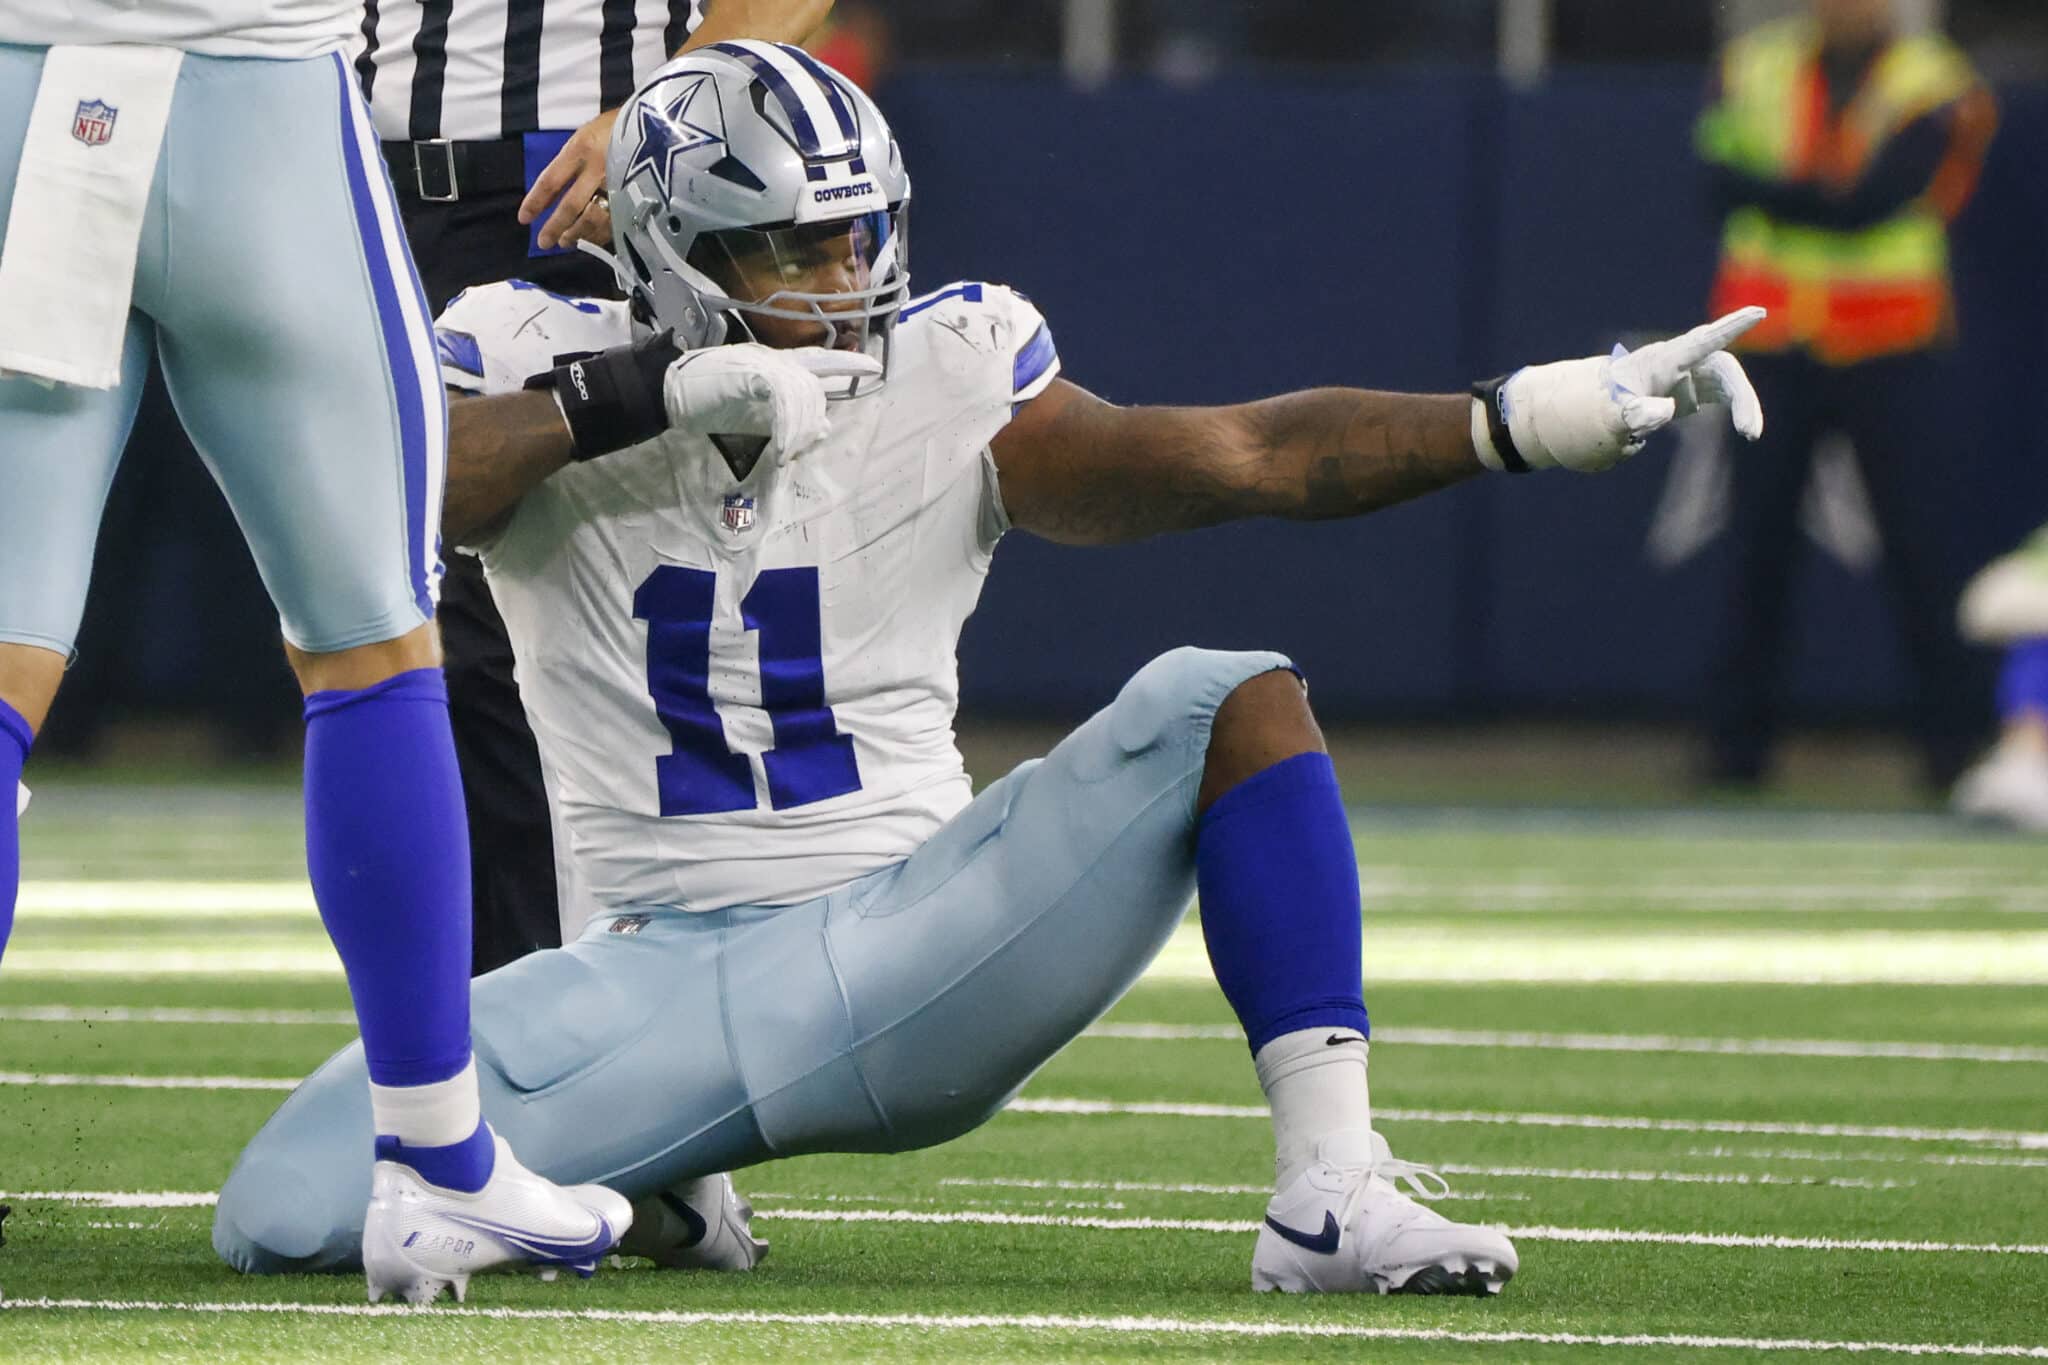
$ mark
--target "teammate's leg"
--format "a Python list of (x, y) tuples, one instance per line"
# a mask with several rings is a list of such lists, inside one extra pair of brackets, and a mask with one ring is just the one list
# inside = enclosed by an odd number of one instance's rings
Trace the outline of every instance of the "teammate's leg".
[[(400, 1251), (398, 1231), (472, 1202), (493, 1208), (532, 1182), (482, 1123), (469, 1041), (469, 906), (466, 838), (431, 610), (447, 427), (431, 331), (352, 74), (342, 59), (252, 64), (191, 56), (184, 65), (165, 155), (181, 168), (173, 213), (236, 202), (244, 251), (223, 252), (206, 231), (172, 235), (171, 291), (159, 316), (166, 381), (182, 418), (236, 513), (272, 597), (306, 698), (306, 802), (309, 869), (323, 919), (345, 965), (365, 1042), (379, 1166), (370, 1227), (371, 1287), (427, 1296), (464, 1283), (470, 1260)], [(525, 1244), (475, 1239), (477, 1256), (595, 1263), (594, 1232), (623, 1230), (627, 1215), (613, 1197), (586, 1202), (535, 1184)]]
[[(16, 791), (28, 753), (56, 695), (82, 613), (101, 513), (142, 389), (149, 358), (150, 332), (147, 319), (132, 314), (123, 349), (121, 385), (108, 391), (38, 384), (24, 378), (0, 378), (0, 956), (4, 953), (12, 928), (20, 872)], [(0, 252), (4, 247), (23, 144), (42, 71), (43, 49), (0, 44)]]
[(138, 402), (148, 361), (148, 323), (138, 316), (131, 324), (124, 354), (124, 381), (118, 389), (101, 392), (65, 386), (49, 390), (24, 379), (0, 379), (0, 539), (0, 956), (9, 942), (19, 884), (19, 810), (16, 795), (30, 750), (56, 696), (83, 609), (100, 515)]
[[(472, 992), (477, 1077), (484, 1111), (494, 1129), (535, 1169), (560, 1182), (604, 1180), (634, 1195), (650, 1194), (677, 1179), (771, 1156), (748, 1112), (749, 1096), (724, 1042), (723, 1003), (716, 989), (678, 989), (678, 982), (716, 982), (732, 923), (730, 915), (665, 913), (633, 917), (633, 933), (614, 933), (602, 922), (564, 949), (538, 951), (475, 981)], [(372, 1175), (369, 1147), (374, 1131), (363, 1046), (354, 1042), (297, 1088), (249, 1144), (220, 1194), (213, 1243), (227, 1264), (250, 1274), (342, 1270), (357, 1266)], [(790, 995), (785, 1002), (792, 1012), (833, 1004), (831, 997)]]

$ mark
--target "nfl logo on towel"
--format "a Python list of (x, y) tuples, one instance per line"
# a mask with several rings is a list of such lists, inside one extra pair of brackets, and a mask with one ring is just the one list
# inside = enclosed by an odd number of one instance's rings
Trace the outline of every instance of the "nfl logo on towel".
[(727, 530), (736, 534), (743, 533), (755, 523), (756, 499), (732, 492), (723, 498), (722, 522)]
[(104, 145), (111, 140), (118, 109), (98, 100), (82, 100), (77, 107), (72, 128), (72, 137), (88, 146)]

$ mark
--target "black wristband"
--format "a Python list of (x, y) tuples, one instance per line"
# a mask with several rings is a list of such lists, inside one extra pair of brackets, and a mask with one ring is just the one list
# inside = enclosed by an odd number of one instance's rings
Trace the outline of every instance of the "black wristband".
[(663, 379), (668, 368), (681, 356), (670, 331), (665, 331), (636, 342), (568, 361), (537, 379), (552, 388), (570, 432), (575, 460), (587, 460), (650, 440), (669, 428), (663, 393)]
[(1502, 376), (1474, 383), (1470, 389), (1471, 395), (1481, 403), (1485, 411), (1489, 434), (1495, 451), (1499, 456), (1506, 471), (1517, 474), (1530, 472), (1530, 466), (1516, 448), (1502, 408), (1501, 391), (1510, 376)]

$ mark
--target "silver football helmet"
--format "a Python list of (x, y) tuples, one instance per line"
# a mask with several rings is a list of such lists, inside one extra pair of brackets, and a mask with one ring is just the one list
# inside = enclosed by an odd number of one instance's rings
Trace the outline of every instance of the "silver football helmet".
[[(617, 274), (636, 307), (688, 349), (738, 340), (773, 340), (865, 351), (887, 364), (892, 323), (908, 294), (906, 213), (911, 187), (896, 143), (877, 107), (851, 81), (796, 47), (741, 39), (697, 49), (660, 67), (621, 110), (609, 145), (607, 175)], [(838, 397), (873, 389), (883, 381), (867, 378)]]

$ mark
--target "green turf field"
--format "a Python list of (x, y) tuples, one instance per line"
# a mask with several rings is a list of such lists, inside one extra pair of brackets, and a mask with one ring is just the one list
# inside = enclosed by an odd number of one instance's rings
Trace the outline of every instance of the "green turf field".
[(1272, 1157), (1260, 1097), (1191, 923), (1129, 999), (1037, 1076), (1014, 1109), (963, 1141), (915, 1156), (803, 1158), (742, 1173), (773, 1254), (746, 1277), (610, 1268), (588, 1282), (481, 1277), (464, 1308), (369, 1310), (354, 1278), (238, 1279), (208, 1247), (211, 1192), (285, 1087), (349, 1037), (345, 996), (299, 874), (296, 802), (290, 790), (58, 786), (41, 794), (24, 827), (27, 880), (0, 991), (0, 1201), (15, 1205), (0, 1258), (0, 1359), (1015, 1359), (1730, 1360), (1852, 1354), (2048, 1358), (2048, 845), (1981, 837), (1932, 816), (1360, 811), (1375, 1105), (1397, 1155), (1437, 1165), (1454, 1186), (1453, 1216), (1501, 1224), (1519, 1240), (1523, 1272), (1497, 1300), (1298, 1300), (1251, 1294), (1247, 1268)]

